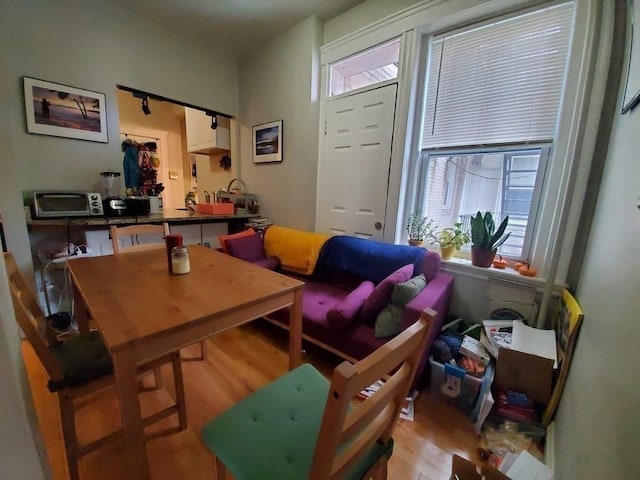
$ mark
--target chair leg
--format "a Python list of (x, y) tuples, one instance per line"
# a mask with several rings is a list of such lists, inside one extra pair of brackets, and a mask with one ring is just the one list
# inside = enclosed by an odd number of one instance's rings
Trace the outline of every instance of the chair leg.
[(155, 389), (159, 389), (162, 388), (163, 384), (162, 376), (160, 367), (155, 367), (153, 370), (154, 373)]
[(377, 463), (377, 465), (373, 473), (373, 480), (387, 480), (387, 471), (388, 459), (385, 454)]
[(199, 356), (189, 357), (181, 357), (183, 361), (204, 361), (207, 359), (207, 355), (206, 340), (203, 340), (199, 342), (200, 346), (200, 354)]
[(64, 443), (70, 480), (79, 480), (79, 470), (78, 466), (79, 454), (79, 448), (75, 422), (75, 411), (73, 402), (73, 398), (67, 390), (58, 391), (58, 399), (60, 411)]
[(215, 463), (214, 472), (214, 480), (225, 480), (226, 474), (226, 469), (225, 465), (221, 462), (217, 456), (214, 456)]
[(173, 370), (176, 399), (176, 403), (178, 408), (178, 414), (179, 428), (181, 431), (187, 428), (186, 407), (185, 401), (184, 384), (181, 363), (181, 358), (179, 352), (172, 353), (172, 366)]

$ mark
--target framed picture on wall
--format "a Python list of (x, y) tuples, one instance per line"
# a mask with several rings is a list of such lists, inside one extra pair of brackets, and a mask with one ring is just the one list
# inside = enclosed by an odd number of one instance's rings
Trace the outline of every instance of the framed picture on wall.
[(23, 77), (27, 128), (29, 133), (40, 134), (108, 143), (106, 111), (106, 99), (105, 94), (42, 80), (27, 77)]
[(261, 163), (282, 162), (283, 158), (283, 121), (279, 120), (259, 125), (253, 126), (253, 163)]

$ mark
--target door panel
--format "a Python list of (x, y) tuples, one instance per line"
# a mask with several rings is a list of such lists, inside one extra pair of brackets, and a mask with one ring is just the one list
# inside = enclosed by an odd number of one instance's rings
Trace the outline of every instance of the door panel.
[(364, 238), (383, 239), (385, 216), (397, 85), (393, 85), (327, 101), (326, 126), (323, 154), (319, 167), (317, 232), (352, 235)]

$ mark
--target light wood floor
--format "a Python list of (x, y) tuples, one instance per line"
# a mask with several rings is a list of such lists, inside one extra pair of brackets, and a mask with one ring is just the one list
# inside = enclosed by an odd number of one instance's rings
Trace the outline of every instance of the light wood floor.
[[(201, 442), (199, 432), (206, 422), (259, 387), (287, 371), (287, 332), (267, 323), (255, 322), (217, 335), (207, 342), (209, 359), (205, 362), (183, 362), (189, 428), (182, 432), (169, 434), (148, 441), (147, 446), (152, 478), (156, 480), (196, 480), (213, 478), (213, 465), (207, 450)], [(452, 454), (456, 453), (475, 461), (479, 460), (476, 450), (478, 438), (473, 432), (470, 420), (461, 412), (431, 397), (426, 387), (416, 401), (414, 422), (400, 420), (394, 434), (395, 446), (389, 467), (389, 480), (445, 480), (449, 478)], [(58, 409), (55, 396), (46, 389), (47, 376), (29, 344), (23, 341), (23, 352), (38, 418), (54, 479), (68, 479)], [(82, 409), (77, 418), (81, 441), (118, 429), (119, 413), (115, 393), (108, 391)], [(79, 464), (82, 479), (118, 479), (126, 469), (122, 445), (110, 445), (83, 458)], [(169, 365), (163, 369), (164, 389), (141, 393), (142, 413), (149, 414), (172, 402), (173, 388)], [(311, 363), (328, 375), (341, 360), (314, 346), (305, 343), (306, 352), (302, 360)], [(177, 422), (170, 418), (150, 428), (172, 427)]]

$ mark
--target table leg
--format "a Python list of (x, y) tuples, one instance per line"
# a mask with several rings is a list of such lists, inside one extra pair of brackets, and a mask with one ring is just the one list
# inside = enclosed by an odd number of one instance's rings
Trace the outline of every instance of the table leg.
[(131, 350), (124, 350), (112, 354), (115, 373), (116, 386), (119, 398), (123, 434), (126, 445), (127, 461), (126, 478), (138, 480), (148, 480), (150, 477), (143, 424), (138, 393), (138, 385), (135, 366)]
[(294, 302), (290, 309), (290, 316), (289, 323), (290, 327), (289, 332), (289, 368), (292, 370), (301, 364), (302, 346), (302, 299), (303, 291), (301, 287), (294, 293)]
[(89, 313), (84, 301), (80, 294), (78, 289), (74, 283), (73, 285), (74, 316), (74, 318), (78, 326), (78, 330), (83, 333), (89, 332)]

